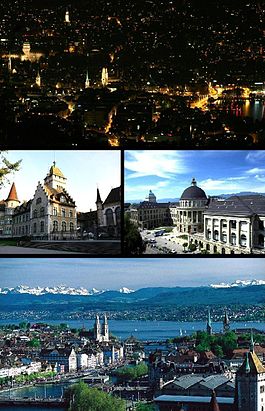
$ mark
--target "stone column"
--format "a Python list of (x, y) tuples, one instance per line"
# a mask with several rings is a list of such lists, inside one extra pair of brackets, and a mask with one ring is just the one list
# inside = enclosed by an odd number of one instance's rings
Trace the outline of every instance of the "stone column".
[(219, 241), (221, 241), (222, 237), (222, 218), (220, 218), (219, 223)]
[(239, 246), (240, 246), (240, 233), (241, 225), (240, 221), (237, 221), (237, 225), (236, 234), (237, 232), (236, 237), (236, 245)]

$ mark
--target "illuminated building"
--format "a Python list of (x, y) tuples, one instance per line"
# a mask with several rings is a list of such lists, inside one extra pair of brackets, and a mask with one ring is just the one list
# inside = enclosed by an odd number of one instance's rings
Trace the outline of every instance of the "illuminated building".
[(108, 70), (107, 68), (103, 68), (102, 70), (102, 74), (101, 78), (102, 86), (105, 87), (107, 86), (109, 81), (108, 80)]
[(70, 23), (70, 15), (68, 10), (67, 8), (65, 15), (65, 23)]

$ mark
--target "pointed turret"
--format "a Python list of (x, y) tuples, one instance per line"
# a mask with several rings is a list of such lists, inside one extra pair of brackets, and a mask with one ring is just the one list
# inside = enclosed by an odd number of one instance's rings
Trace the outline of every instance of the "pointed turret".
[(102, 202), (99, 190), (97, 187), (97, 195), (96, 204), (97, 204), (101, 203), (102, 205)]
[(251, 328), (251, 335), (250, 348), (250, 352), (253, 353), (255, 352), (254, 348), (255, 348), (254, 338), (253, 337), (253, 331)]
[(212, 411), (220, 411), (220, 410), (217, 400), (215, 391), (213, 389), (212, 394), (211, 400), (210, 402), (210, 406), (209, 410)]
[(8, 197), (6, 200), (7, 201), (14, 201), (19, 203), (20, 201), (18, 199), (15, 183), (13, 183), (10, 190)]

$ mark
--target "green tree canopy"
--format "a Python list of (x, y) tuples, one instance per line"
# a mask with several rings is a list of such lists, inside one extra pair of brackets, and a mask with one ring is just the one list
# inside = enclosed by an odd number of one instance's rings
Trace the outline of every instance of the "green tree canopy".
[(16, 161), (18, 162), (13, 163), (8, 160), (6, 156), (7, 153), (5, 152), (0, 152), (0, 189), (7, 181), (8, 183), (8, 175), (11, 174), (11, 173), (19, 170), (19, 167), (22, 160)]
[(124, 220), (124, 226), (125, 232), (124, 236), (125, 252), (128, 255), (137, 255), (142, 254), (145, 250), (146, 247), (139, 232), (137, 228), (130, 220), (130, 218), (128, 214), (126, 214)]
[(70, 387), (65, 394), (67, 399), (70, 400), (70, 404), (69, 411), (125, 411), (125, 402), (120, 399), (114, 397), (95, 388), (91, 388), (83, 382), (81, 382)]

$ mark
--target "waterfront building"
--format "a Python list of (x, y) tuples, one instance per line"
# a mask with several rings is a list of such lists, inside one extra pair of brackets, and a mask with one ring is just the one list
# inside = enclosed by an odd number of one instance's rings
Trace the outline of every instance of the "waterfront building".
[(56, 372), (73, 372), (77, 370), (77, 355), (74, 349), (69, 347), (64, 348), (60, 348), (42, 349), (40, 353), (40, 358), (41, 362), (49, 366), (50, 365), (58, 371)]

